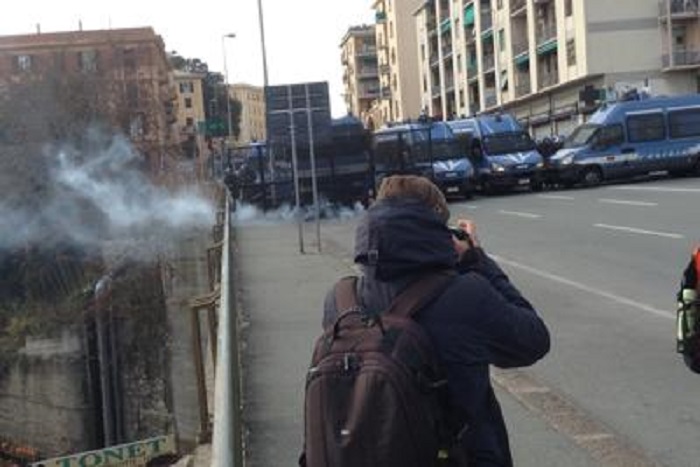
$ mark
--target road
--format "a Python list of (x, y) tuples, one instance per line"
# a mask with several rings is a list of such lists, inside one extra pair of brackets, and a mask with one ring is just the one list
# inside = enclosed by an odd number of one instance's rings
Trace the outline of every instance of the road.
[[(496, 256), (506, 271), (545, 318), (552, 332), (553, 346), (550, 355), (526, 372), (530, 382), (575, 406), (583, 423), (595, 423), (593, 438), (610, 437), (662, 465), (673, 466), (700, 466), (697, 442), (700, 431), (700, 377), (689, 373), (675, 352), (674, 331), (675, 294), (692, 246), (700, 241), (700, 180), (696, 178), (658, 180), (588, 189), (516, 194), (451, 203), (452, 218), (467, 217), (476, 221), (482, 243), (489, 252)], [(352, 222), (324, 226), (323, 234), (339, 245), (352, 245)], [(586, 438), (559, 426), (556, 418), (543, 413), (542, 417), (583, 446)], [(589, 445), (594, 457), (602, 455)]]

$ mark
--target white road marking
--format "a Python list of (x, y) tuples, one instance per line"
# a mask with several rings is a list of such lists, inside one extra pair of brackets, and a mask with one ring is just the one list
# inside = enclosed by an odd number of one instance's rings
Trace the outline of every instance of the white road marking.
[(605, 198), (597, 200), (602, 203), (615, 204), (623, 205), (638, 206), (650, 206), (648, 207), (658, 206), (658, 203), (650, 202), (638, 201), (630, 200), (626, 200), (612, 199)]
[(619, 186), (615, 187), (607, 187), (608, 189), (613, 190), (636, 191), (666, 192), (673, 193), (700, 193), (700, 188), (678, 187), (666, 187), (644, 186)]
[(685, 238), (683, 235), (679, 234), (662, 232), (646, 230), (637, 228), (604, 224), (594, 224), (595, 228), (596, 227), (607, 229), (627, 232), (640, 234), (651, 235), (668, 238), (679, 239)]
[(539, 194), (541, 195), (537, 195), (537, 197), (542, 199), (557, 200), (572, 200), (576, 199), (572, 196), (560, 195), (547, 195)]
[(492, 255), (498, 262), (530, 273), (543, 278), (578, 289), (609, 300), (638, 309), (659, 317), (670, 319), (675, 319), (675, 315), (668, 311), (657, 309), (650, 305), (646, 304), (624, 297), (575, 281), (513, 261), (496, 255)]
[(467, 209), (474, 210), (479, 209), (479, 206), (477, 205), (470, 204), (463, 206)]
[(543, 217), (541, 215), (537, 214), (522, 212), (499, 210), (498, 212), (501, 214), (514, 216), (518, 217), (534, 219)]

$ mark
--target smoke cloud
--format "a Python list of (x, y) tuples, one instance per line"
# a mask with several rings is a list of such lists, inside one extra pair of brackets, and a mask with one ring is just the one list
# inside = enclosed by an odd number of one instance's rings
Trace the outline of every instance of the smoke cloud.
[(80, 144), (41, 148), (28, 146), (17, 148), (0, 147), (0, 187), (4, 195), (0, 199), (0, 251), (29, 246), (50, 247), (60, 244), (73, 244), (88, 248), (98, 248), (109, 242), (159, 244), (181, 233), (183, 229), (200, 227), (209, 228), (214, 222), (214, 207), (211, 202), (193, 189), (172, 192), (151, 182), (143, 171), (144, 157), (136, 152), (124, 136), (108, 136), (92, 129)]
[[(297, 221), (295, 206), (284, 205), (275, 210), (264, 211), (252, 205), (244, 203), (238, 203), (236, 209), (232, 217), (234, 224), (242, 226), (251, 225), (272, 225)], [(337, 219), (344, 220), (354, 218), (364, 212), (365, 210), (362, 204), (358, 202), (353, 207), (343, 206), (339, 206), (322, 199), (319, 203), (320, 219)], [(300, 209), (300, 216), (305, 221), (314, 221), (316, 211), (314, 206), (302, 206)]]

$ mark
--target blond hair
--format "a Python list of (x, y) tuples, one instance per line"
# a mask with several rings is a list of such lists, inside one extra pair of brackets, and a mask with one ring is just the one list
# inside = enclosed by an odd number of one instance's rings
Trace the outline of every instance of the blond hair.
[(384, 178), (382, 181), (377, 194), (377, 201), (388, 198), (412, 198), (420, 200), (429, 207), (434, 209), (441, 219), (446, 223), (450, 216), (448, 207), (445, 196), (439, 188), (427, 178), (413, 175), (395, 175)]

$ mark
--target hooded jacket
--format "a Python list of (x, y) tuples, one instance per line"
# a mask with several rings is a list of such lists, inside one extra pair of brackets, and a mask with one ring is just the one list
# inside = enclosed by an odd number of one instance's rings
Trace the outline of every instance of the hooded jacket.
[[(452, 241), (451, 233), (435, 212), (419, 201), (408, 199), (385, 199), (373, 204), (356, 229), (355, 262), (362, 266), (363, 274), (358, 283), (358, 300), (366, 310), (376, 312), (387, 309), (394, 297), (421, 274), (432, 269), (456, 268), (459, 273), (440, 296), (415, 316), (430, 337), (444, 365), (452, 403), (463, 416), (468, 428), (461, 441), (472, 466), (512, 466), (508, 437), (501, 411), (490, 381), (489, 364), (504, 368), (532, 365), (549, 351), (550, 343), (548, 330), (529, 302), (521, 295), (494, 261), (479, 248), (470, 249), (459, 262)], [(334, 293), (332, 289), (325, 298), (323, 327), (333, 323), (337, 314)]]

